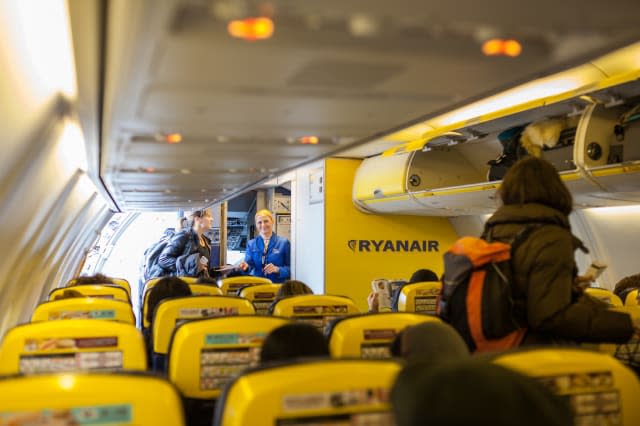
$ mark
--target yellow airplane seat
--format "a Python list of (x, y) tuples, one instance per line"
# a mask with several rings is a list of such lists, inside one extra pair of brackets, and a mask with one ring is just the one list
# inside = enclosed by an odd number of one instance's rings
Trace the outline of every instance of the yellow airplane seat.
[(619, 307), (624, 305), (623, 304), (619, 297), (609, 290), (601, 288), (590, 287), (585, 289), (585, 293), (606, 303), (611, 306)]
[(640, 406), (636, 403), (640, 392), (640, 382), (637, 376), (620, 362), (608, 355), (584, 350), (555, 347), (542, 349), (520, 350), (497, 356), (493, 362), (537, 379), (549, 388), (552, 392), (568, 399), (574, 412), (576, 425), (613, 425), (630, 426), (640, 424)]
[(238, 290), (242, 287), (251, 285), (266, 284), (271, 284), (271, 280), (261, 277), (257, 277), (248, 275), (246, 276), (240, 276), (225, 278), (219, 281), (219, 285), (224, 295), (237, 295)]
[(69, 287), (63, 287), (52, 290), (49, 295), (48, 300), (52, 301), (59, 297), (64, 296), (64, 291), (73, 290), (79, 292), (85, 296), (90, 297), (113, 299), (131, 303), (129, 295), (123, 287), (112, 284), (98, 284), (92, 285), (86, 284), (88, 285), (76, 285)]
[(432, 315), (436, 315), (442, 287), (442, 282), (421, 282), (417, 283), (406, 284), (401, 287), (398, 297), (397, 306), (397, 311), (402, 312), (412, 312)]
[(239, 376), (226, 387), (218, 401), (213, 425), (220, 426), (327, 425), (352, 425), (385, 426), (393, 424), (389, 401), (389, 391), (402, 365), (390, 360), (327, 360), (297, 361), (283, 365), (269, 365), (247, 371)]
[[(127, 291), (129, 298), (131, 298), (131, 287), (128, 281), (124, 279), (120, 278), (114, 278), (108, 277), (113, 282), (95, 283), (98, 284), (109, 284), (116, 285), (123, 288)], [(65, 287), (72, 287), (77, 285), (77, 279), (73, 278), (66, 283)]]
[(428, 315), (400, 312), (390, 312), (388, 313), (367, 314), (344, 317), (334, 321), (330, 327), (328, 333), (330, 353), (335, 358), (349, 358), (382, 359), (391, 357), (390, 346), (396, 335), (406, 327), (428, 321), (441, 322), (439, 318)]
[(71, 321), (49, 321), (25, 324), (14, 327), (7, 332), (0, 348), (0, 374), (26, 374), (67, 371), (90, 370), (147, 370), (146, 355), (142, 334), (132, 325), (113, 321), (101, 320), (78, 319)]
[(0, 425), (13, 426), (33, 426), (40, 425), (63, 426), (68, 425), (81, 426), (181, 426), (185, 424), (180, 396), (172, 385), (159, 377), (138, 373), (77, 372), (77, 373), (55, 373), (27, 376), (16, 376), (0, 378)]
[(274, 301), (281, 284), (260, 284), (258, 285), (252, 285), (241, 288), (238, 295), (250, 301), (254, 306), (257, 315), (267, 315), (270, 306)]
[(635, 306), (639, 305), (638, 300), (638, 290), (634, 290), (630, 292), (629, 292), (625, 298), (624, 305), (627, 306)]
[(157, 307), (153, 319), (152, 329), (153, 359), (153, 370), (158, 371), (164, 371), (166, 356), (171, 338), (176, 327), (191, 320), (204, 318), (226, 316), (249, 315), (255, 314), (254, 307), (248, 300), (233, 296), (189, 296), (185, 297), (167, 299), (160, 302)]
[(72, 319), (94, 319), (113, 320), (135, 325), (135, 318), (131, 306), (127, 303), (119, 300), (90, 297), (73, 297), (75, 298), (62, 299), (39, 304), (34, 311), (31, 318), (31, 322)]
[(168, 378), (178, 388), (185, 399), (187, 418), (200, 418), (200, 424), (211, 424), (215, 401), (219, 396), (222, 388), (246, 368), (258, 365), (260, 352), (264, 339), (274, 329), (290, 322), (286, 319), (274, 317), (260, 317), (252, 315), (250, 316), (220, 317), (191, 321), (180, 326), (174, 333), (168, 352)]
[(208, 295), (206, 296), (222, 295), (222, 291), (215, 285), (211, 284), (207, 284), (189, 283), (189, 286), (191, 290), (193, 295), (195, 296)]
[[(148, 304), (148, 300), (149, 292), (160, 280), (166, 277), (160, 277), (158, 278), (153, 278), (147, 281), (143, 287), (142, 302), (141, 304), (142, 308), (142, 325), (143, 329), (147, 329), (150, 325), (147, 319)], [(196, 284), (197, 282), (197, 278), (191, 277), (177, 277), (189, 285)], [(214, 290), (210, 290), (213, 292)]]
[(300, 322), (308, 323), (316, 327), (324, 333), (331, 321), (338, 318), (359, 313), (357, 306), (350, 298), (342, 296), (324, 295), (300, 295), (281, 299), (274, 303), (273, 308), (273, 315), (292, 318)]

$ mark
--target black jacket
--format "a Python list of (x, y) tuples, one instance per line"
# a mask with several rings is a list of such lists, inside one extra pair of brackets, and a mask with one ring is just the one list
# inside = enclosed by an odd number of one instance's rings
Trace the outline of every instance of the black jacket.
[(514, 298), (524, 298), (524, 320), (531, 334), (527, 339), (532, 343), (543, 343), (557, 339), (565, 339), (582, 342), (616, 342), (621, 343), (627, 341), (633, 333), (633, 325), (629, 315), (608, 310), (606, 305), (595, 299), (574, 290), (573, 282), (577, 271), (573, 253), (582, 243), (572, 235), (567, 216), (552, 208), (543, 205), (533, 204), (502, 206), (487, 222), (487, 226), (492, 228), (492, 239), (499, 241), (509, 241), (527, 224), (545, 222), (542, 226), (533, 230), (517, 249), (512, 260), (514, 283)]
[[(177, 232), (171, 239), (158, 258), (158, 265), (168, 272), (164, 275), (181, 276), (190, 276), (194, 277), (198, 276), (197, 263), (199, 259), (198, 252), (198, 248), (199, 242), (197, 233), (190, 228)], [(205, 235), (203, 237), (210, 253), (210, 241)]]

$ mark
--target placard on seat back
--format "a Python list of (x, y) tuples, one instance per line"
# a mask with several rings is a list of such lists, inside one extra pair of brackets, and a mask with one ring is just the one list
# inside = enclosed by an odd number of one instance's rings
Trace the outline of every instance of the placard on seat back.
[(48, 300), (53, 301), (58, 296), (62, 296), (66, 290), (74, 290), (88, 297), (92, 297), (112, 299), (123, 301), (129, 303), (131, 303), (129, 295), (125, 289), (119, 286), (112, 284), (100, 284), (92, 285), (86, 284), (88, 285), (77, 285), (69, 287), (57, 288), (50, 292)]
[(399, 312), (388, 313), (367, 314), (345, 317), (337, 320), (329, 327), (329, 345), (331, 355), (336, 358), (349, 357), (359, 357), (367, 359), (382, 359), (391, 357), (390, 346), (396, 335), (406, 327), (428, 321), (441, 322), (439, 318), (428, 315)]
[(637, 403), (637, 399), (640, 394), (640, 382), (633, 372), (612, 357), (604, 354), (576, 349), (550, 348), (517, 351), (498, 356), (493, 362), (537, 379), (548, 387), (551, 391), (568, 399), (574, 412), (576, 425), (600, 424), (629, 426), (640, 424), (640, 407)]
[(442, 282), (421, 282), (417, 283), (406, 284), (402, 286), (398, 298), (398, 312), (409, 312), (422, 313), (432, 315), (436, 315), (442, 287)]
[(191, 321), (182, 325), (175, 331), (169, 348), (168, 365), (168, 379), (180, 389), (183, 395), (190, 398), (205, 399), (218, 398), (221, 388), (245, 368), (257, 365), (263, 341), (272, 330), (290, 322), (286, 318), (272, 317), (260, 317), (252, 316), (213, 318)]
[(146, 370), (146, 354), (142, 334), (132, 325), (113, 321), (77, 319), (72, 321), (49, 321), (25, 324), (13, 328), (8, 331), (0, 348), (0, 374), (31, 373), (86, 370)]
[(237, 295), (238, 290), (242, 287), (250, 285), (267, 284), (271, 284), (271, 280), (262, 277), (248, 276), (239, 276), (235, 277), (225, 278), (219, 281), (219, 285), (224, 295)]
[(154, 376), (140, 374), (108, 373), (83, 373), (48, 374), (0, 378), (0, 421), (0, 425), (25, 425), (140, 426), (183, 426), (184, 422), (181, 402), (178, 392), (169, 382)]
[(623, 304), (619, 297), (611, 291), (606, 289), (590, 287), (585, 289), (585, 293), (606, 303), (611, 306), (623, 306)]
[(214, 425), (219, 426), (328, 425), (348, 425), (386, 426), (392, 424), (389, 402), (389, 391), (401, 366), (396, 362), (388, 360), (320, 360), (300, 362), (284, 365), (262, 367), (243, 373), (226, 387), (216, 407)]
[(308, 323), (316, 327), (323, 332), (332, 320), (345, 316), (359, 313), (357, 306), (350, 298), (342, 296), (324, 295), (300, 295), (281, 299), (273, 305), (273, 315), (292, 318), (300, 322)]
[(119, 321), (135, 325), (135, 318), (131, 306), (127, 303), (119, 300), (90, 297), (77, 297), (75, 298), (63, 299), (42, 303), (37, 306), (31, 318), (32, 322), (42, 321), (72, 319), (99, 319)]
[(253, 304), (257, 315), (267, 315), (269, 307), (275, 299), (277, 293), (281, 286), (281, 284), (261, 284), (245, 287), (240, 289), (239, 296), (247, 299)]

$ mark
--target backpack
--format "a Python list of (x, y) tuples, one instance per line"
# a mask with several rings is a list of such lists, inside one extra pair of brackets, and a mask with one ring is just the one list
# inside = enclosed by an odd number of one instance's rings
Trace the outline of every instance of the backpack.
[(526, 333), (526, 328), (516, 320), (515, 312), (518, 303), (524, 304), (522, 300), (514, 300), (512, 281), (512, 268), (510, 260), (517, 247), (524, 241), (531, 232), (543, 224), (526, 225), (512, 240), (508, 242), (491, 242), (491, 227), (487, 233), (487, 239), (472, 237), (464, 237), (456, 241), (444, 256), (444, 266), (443, 289), (438, 311), (439, 316), (454, 327), (461, 335), (471, 350), (476, 352), (501, 351), (519, 346)]
[(168, 244), (175, 232), (174, 228), (168, 228), (165, 232), (162, 238), (151, 246), (145, 251), (144, 280), (146, 281), (152, 278), (155, 278), (152, 273), (160, 255), (164, 249)]

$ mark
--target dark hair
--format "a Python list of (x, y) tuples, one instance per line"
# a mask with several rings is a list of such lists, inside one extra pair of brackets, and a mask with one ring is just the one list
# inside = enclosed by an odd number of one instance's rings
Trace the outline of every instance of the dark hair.
[(427, 424), (446, 426), (456, 426), (472, 424), (490, 424), (496, 426), (510, 426), (514, 424), (514, 419), (518, 419), (517, 424), (525, 426), (536, 425), (564, 426), (573, 424), (573, 415), (567, 401), (555, 395), (536, 380), (495, 364), (475, 360), (443, 364), (434, 369), (429, 362), (410, 364), (399, 373), (391, 392), (391, 400), (396, 426), (417, 426)]
[(91, 276), (80, 276), (70, 281), (69, 285), (83, 285), (104, 284), (113, 284), (114, 282), (112, 279), (102, 274), (99, 273)]
[(276, 295), (276, 300), (285, 297), (297, 295), (313, 294), (313, 291), (304, 282), (296, 280), (286, 280), (280, 287)]
[(199, 284), (213, 285), (217, 287), (218, 287), (218, 281), (216, 278), (206, 277), (198, 277), (196, 283)]
[(185, 281), (175, 277), (166, 277), (159, 280), (156, 285), (149, 290), (149, 295), (147, 301), (147, 320), (150, 324), (153, 318), (154, 312), (158, 304), (163, 300), (169, 298), (189, 296), (193, 294), (189, 286)]
[(390, 353), (392, 357), (398, 358), (402, 357), (402, 343), (403, 337), (405, 330), (402, 330), (396, 334), (390, 345)]
[(308, 357), (329, 356), (328, 344), (323, 334), (315, 327), (311, 325), (302, 323), (294, 323), (281, 326), (275, 329), (269, 334), (265, 340), (261, 351), (260, 358), (261, 362), (266, 362), (280, 360), (287, 360), (302, 357)]
[(497, 191), (504, 205), (521, 205), (531, 203), (538, 203), (555, 209), (566, 215), (571, 214), (573, 201), (570, 192), (562, 181), (559, 174), (552, 164), (545, 160), (530, 156), (519, 161), (511, 167), (505, 175), (502, 184)]
[[(615, 285), (613, 292), (618, 296), (622, 298), (622, 294), (624, 293), (625, 298), (629, 291), (632, 291), (636, 289), (640, 289), (640, 273), (639, 273), (629, 276), (622, 279), (617, 283)], [(624, 298), (622, 301), (624, 302)]]
[(413, 273), (408, 283), (408, 284), (422, 282), (426, 282), (439, 281), (438, 277), (436, 273), (429, 269), (419, 269)]
[(74, 298), (84, 297), (86, 296), (82, 293), (76, 290), (70, 289), (66, 289), (68, 290), (64, 290), (62, 294), (57, 294), (59, 295), (55, 296), (53, 300), (60, 300)]

